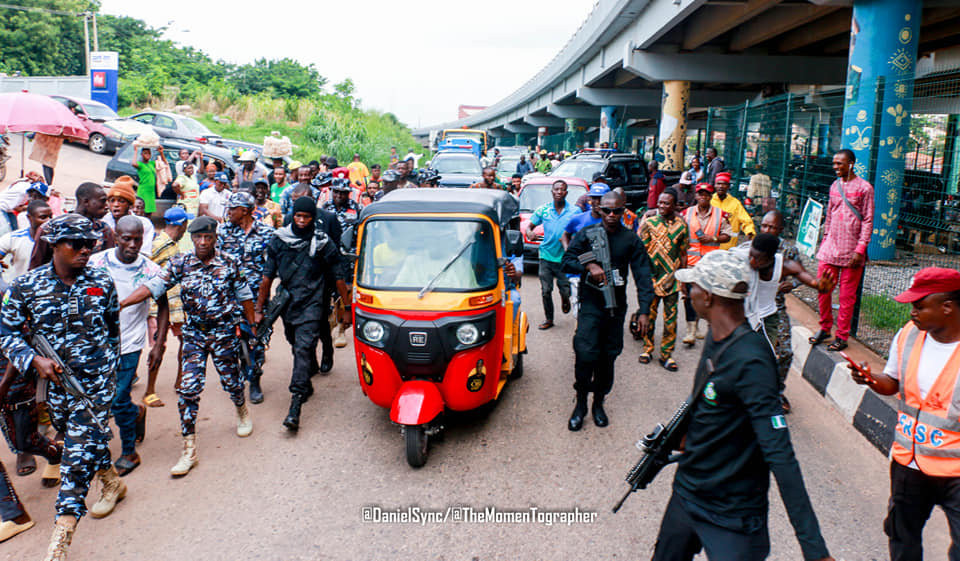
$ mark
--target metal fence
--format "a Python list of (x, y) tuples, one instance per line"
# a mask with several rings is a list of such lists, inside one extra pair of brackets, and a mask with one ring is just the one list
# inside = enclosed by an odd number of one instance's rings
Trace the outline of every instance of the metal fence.
[[(925, 266), (957, 268), (960, 261), (960, 210), (957, 193), (960, 170), (956, 139), (960, 121), (960, 77), (955, 71), (916, 80), (909, 138), (896, 148), (906, 163), (902, 179), (895, 259), (869, 262), (865, 271), (861, 297), (854, 320), (854, 336), (879, 353), (886, 356), (893, 333), (909, 320), (909, 306), (892, 301), (892, 297), (907, 287), (913, 274)], [(808, 197), (825, 204), (835, 175), (831, 165), (832, 156), (841, 146), (844, 89), (825, 92), (813, 90), (806, 94), (785, 94), (756, 103), (708, 109), (705, 146), (715, 146), (733, 177), (731, 192), (743, 200), (759, 222), (763, 200), (748, 200), (747, 191), (751, 176), (762, 172), (771, 179), (773, 201), (786, 217), (786, 237), (795, 237), (801, 211)], [(870, 162), (858, 162), (857, 172), (873, 184), (887, 172), (876, 168), (874, 156)], [(815, 292), (805, 288), (796, 294), (815, 309), (817, 305)], [(874, 217), (874, 230), (893, 224), (892, 214)], [(872, 146), (884, 146), (887, 140), (876, 134), (867, 137)], [(816, 271), (816, 261), (807, 260), (808, 270)]]

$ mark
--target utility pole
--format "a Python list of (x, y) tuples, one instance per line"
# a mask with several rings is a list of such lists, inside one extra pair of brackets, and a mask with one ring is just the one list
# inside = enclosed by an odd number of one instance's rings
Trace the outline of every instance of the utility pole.
[(98, 33), (97, 26), (96, 13), (88, 12), (89, 13), (93, 23), (93, 33), (94, 47), (94, 51), (99, 51)]
[(83, 14), (84, 33), (85, 41), (84, 46), (85, 44), (85, 58), (84, 62), (86, 75), (89, 76), (90, 74), (90, 42), (88, 22), (88, 18), (86, 14)]

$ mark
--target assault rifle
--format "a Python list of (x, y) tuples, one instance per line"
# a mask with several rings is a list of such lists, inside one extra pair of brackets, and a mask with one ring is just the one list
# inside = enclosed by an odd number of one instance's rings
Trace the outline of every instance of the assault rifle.
[(579, 257), (581, 265), (593, 261), (600, 265), (603, 270), (606, 281), (601, 285), (595, 283), (588, 274), (586, 278), (586, 283), (599, 290), (603, 294), (605, 306), (611, 316), (615, 316), (616, 302), (615, 286), (619, 277), (619, 272), (613, 268), (611, 260), (608, 237), (602, 225), (595, 225), (585, 229), (585, 234), (591, 246), (591, 251)]
[[(95, 407), (90, 399), (84, 392), (73, 370), (62, 360), (49, 342), (42, 334), (34, 333), (32, 337), (32, 345), (36, 353), (45, 358), (52, 360), (55, 364), (54, 372), (58, 379), (59, 384), (67, 394), (79, 400), (82, 406), (88, 410), (92, 419), (100, 431), (105, 433), (109, 431), (97, 416)], [(37, 401), (42, 402), (46, 401), (47, 390), (49, 381), (45, 378), (38, 376)]]
[(263, 317), (256, 327), (256, 340), (261, 346), (265, 347), (269, 344), (273, 331), (273, 326), (283, 311), (287, 306), (291, 298), (289, 291), (279, 284), (273, 296), (269, 301), (264, 310)]

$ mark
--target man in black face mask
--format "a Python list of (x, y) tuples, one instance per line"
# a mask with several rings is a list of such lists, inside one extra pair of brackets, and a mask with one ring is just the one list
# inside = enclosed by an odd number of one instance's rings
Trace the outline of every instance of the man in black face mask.
[(270, 294), (273, 281), (279, 275), (281, 284), (290, 294), (290, 301), (282, 312), (285, 336), (293, 349), (294, 363), (289, 389), (292, 394), (290, 409), (282, 424), (291, 430), (298, 430), (301, 406), (314, 393), (310, 378), (320, 370), (316, 353), (318, 341), (326, 322), (327, 308), (324, 296), (326, 290), (325, 283), (331, 271), (340, 265), (341, 255), (336, 243), (321, 229), (316, 227), (316, 205), (310, 197), (302, 197), (293, 202), (292, 223), (278, 230), (266, 248), (266, 258), (255, 311), (255, 320), (259, 323)]

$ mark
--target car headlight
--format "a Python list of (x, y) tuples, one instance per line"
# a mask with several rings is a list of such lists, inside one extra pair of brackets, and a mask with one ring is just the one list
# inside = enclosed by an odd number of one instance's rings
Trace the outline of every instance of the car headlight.
[(459, 343), (463, 345), (473, 345), (478, 341), (480, 334), (478, 329), (473, 323), (464, 323), (457, 328), (456, 333), (456, 337)]
[(377, 321), (367, 321), (363, 326), (362, 331), (364, 338), (371, 343), (379, 343), (384, 338), (385, 330), (384, 325)]

